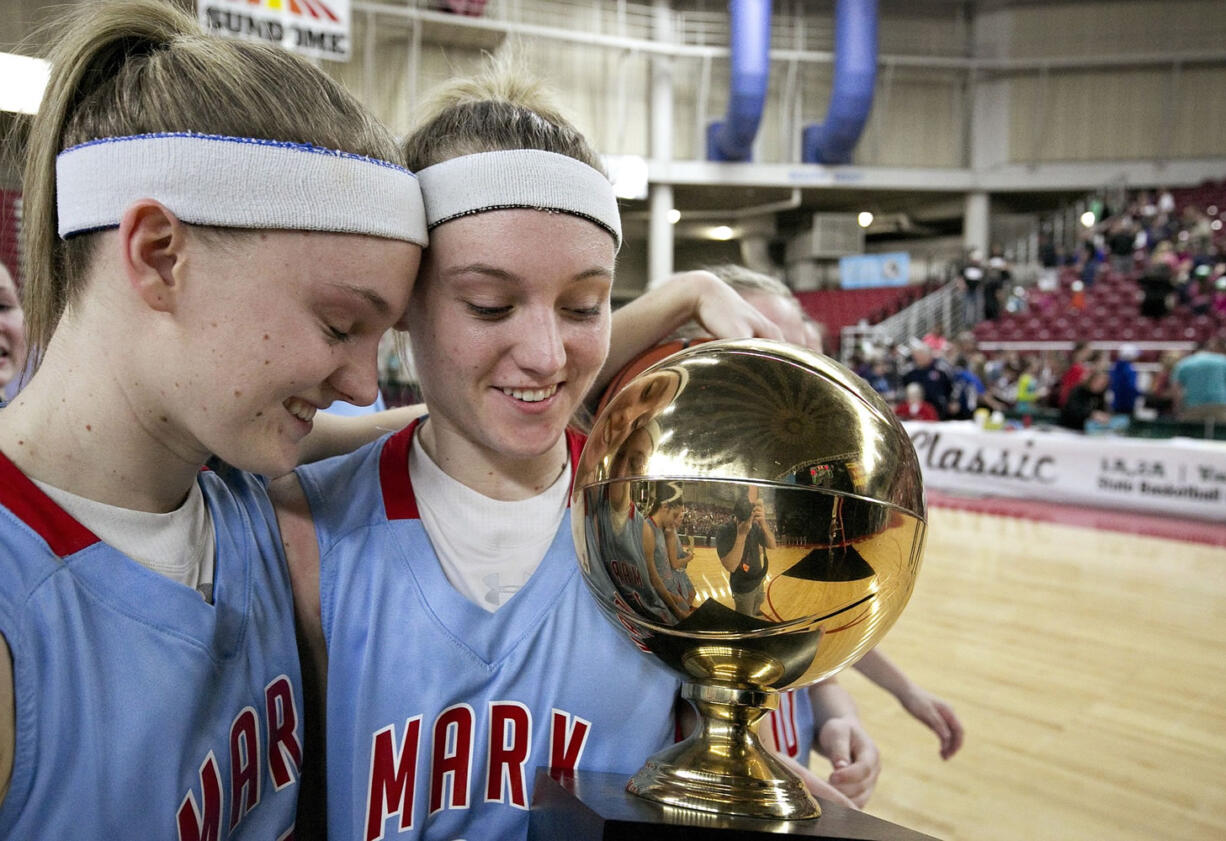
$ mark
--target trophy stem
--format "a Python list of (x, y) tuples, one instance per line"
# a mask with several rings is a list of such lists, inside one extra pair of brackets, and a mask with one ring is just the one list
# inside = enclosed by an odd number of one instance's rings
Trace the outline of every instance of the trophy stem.
[(681, 696), (694, 703), (699, 712), (699, 725), (689, 738), (652, 756), (626, 787), (634, 794), (670, 805), (709, 812), (729, 813), (768, 819), (801, 820), (819, 817), (822, 811), (797, 775), (761, 745), (756, 732), (761, 717), (778, 705), (776, 693), (717, 685), (684, 683)]

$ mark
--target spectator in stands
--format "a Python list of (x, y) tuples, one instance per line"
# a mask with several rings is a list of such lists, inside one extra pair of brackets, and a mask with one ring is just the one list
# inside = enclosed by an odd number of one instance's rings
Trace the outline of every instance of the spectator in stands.
[(1167, 351), (1162, 354), (1159, 360), (1160, 370), (1155, 374), (1145, 395), (1145, 405), (1156, 412), (1160, 416), (1170, 416), (1174, 414), (1176, 398), (1178, 389), (1172, 378), (1172, 370), (1182, 357), (1181, 353), (1177, 351)]
[(968, 364), (971, 356), (978, 352), (978, 342), (972, 330), (963, 330), (955, 337), (952, 355), (947, 353), (946, 358), (955, 366)]
[(936, 324), (932, 328), (922, 339), (923, 343), (929, 347), (935, 355), (945, 357), (950, 347), (950, 341), (946, 338), (944, 329), (940, 324)]
[(1012, 276), (1009, 264), (1004, 256), (1003, 249), (998, 245), (994, 245), (988, 261), (987, 270), (983, 288), (983, 317), (987, 320), (995, 320), (999, 315), (1001, 310), (1003, 290), (1007, 287)]
[(1016, 403), (1018, 383), (1026, 365), (1016, 351), (1008, 351), (994, 364), (992, 373), (987, 379), (990, 394), (1005, 408)]
[(976, 324), (983, 318), (983, 284), (986, 272), (982, 264), (981, 253), (977, 250), (972, 250), (966, 263), (961, 270), (958, 282), (959, 286), (963, 292), (964, 306), (964, 323), (970, 327)]
[(1171, 294), (1173, 290), (1171, 263), (1156, 251), (1138, 281), (1143, 294), (1140, 306), (1140, 315), (1151, 318), (1162, 318), (1168, 313)]
[(1215, 290), (1211, 307), (1211, 312), (1220, 319), (1226, 320), (1226, 275), (1219, 275), (1214, 282)]
[(1112, 225), (1110, 233), (1107, 238), (1107, 242), (1112, 270), (1119, 275), (1129, 275), (1133, 267), (1133, 256), (1136, 237), (1136, 232), (1131, 217), (1125, 217), (1118, 220)]
[(873, 360), (865, 377), (870, 386), (884, 398), (887, 402), (892, 403), (896, 400), (900, 387), (900, 383), (897, 373), (885, 355), (880, 355)]
[(22, 307), (14, 279), (6, 266), (0, 262), (0, 407), (15, 393), (25, 363), (26, 351), (26, 342)]
[(1092, 238), (1083, 241), (1079, 276), (1086, 289), (1092, 288), (1103, 265), (1103, 256)]
[(973, 354), (966, 364), (955, 366), (947, 419), (971, 419), (976, 411), (981, 405), (991, 410), (1006, 410), (1007, 405), (990, 392), (983, 381), (985, 362), (983, 354)]
[(1044, 270), (1044, 274), (1051, 272), (1053, 277), (1061, 262), (1059, 251), (1054, 243), (1050, 234), (1046, 233), (1041, 233), (1039, 237), (1038, 255), (1040, 264)]
[(1037, 410), (1048, 391), (1047, 385), (1043, 380), (1043, 362), (1040, 356), (1031, 356), (1026, 359), (1023, 370), (1018, 379), (1016, 395), (1015, 410), (1023, 414), (1028, 414)]
[(1086, 364), (1093, 352), (1086, 342), (1077, 342), (1071, 354), (1069, 366), (1061, 378), (1057, 395), (1056, 407), (1062, 409), (1066, 404), (1073, 389), (1085, 379), (1090, 369)]
[(1164, 264), (1168, 267), (1171, 278), (1174, 278), (1180, 270), (1180, 259), (1176, 252), (1173, 244), (1169, 238), (1164, 238), (1158, 241), (1151, 254), (1150, 259), (1151, 263), (1155, 262)]
[(1205, 420), (1226, 421), (1226, 341), (1220, 336), (1214, 336), (1200, 346), (1198, 350), (1178, 362), (1172, 372), (1172, 379), (1177, 387), (1176, 407), (1178, 417), (1182, 420)]
[(1199, 263), (1193, 270), (1187, 284), (1186, 302), (1192, 312), (1197, 315), (1207, 315), (1212, 311), (1213, 301), (1213, 289), (1211, 279), (1212, 267), (1207, 263)]
[(1133, 363), (1139, 355), (1139, 349), (1133, 344), (1124, 344), (1120, 348), (1117, 358), (1111, 369), (1109, 386), (1112, 396), (1112, 411), (1116, 414), (1133, 416), (1141, 394), (1138, 387), (1137, 373)]
[(1110, 423), (1110, 415), (1107, 410), (1106, 391), (1109, 384), (1109, 377), (1106, 371), (1094, 368), (1086, 380), (1072, 389), (1067, 401), (1061, 410), (1058, 422), (1061, 427), (1084, 432), (1088, 421), (1104, 424)]
[(935, 407), (940, 417), (945, 418), (952, 389), (952, 371), (944, 360), (935, 358), (930, 348), (921, 342), (915, 342), (912, 348), (911, 354), (912, 368), (901, 377), (904, 386), (917, 382), (923, 387), (925, 399)]
[(1193, 254), (1201, 255), (1207, 252), (1212, 242), (1211, 218), (1199, 207), (1189, 206), (1184, 209), (1182, 221), (1182, 227), (1188, 236), (1188, 245)]
[(1172, 216), (1176, 209), (1176, 204), (1172, 193), (1165, 187), (1161, 187), (1157, 199), (1156, 207), (1158, 215)]
[(905, 400), (894, 408), (899, 419), (906, 420), (939, 421), (940, 417), (935, 406), (925, 398), (924, 386), (916, 381), (907, 385), (905, 391)]

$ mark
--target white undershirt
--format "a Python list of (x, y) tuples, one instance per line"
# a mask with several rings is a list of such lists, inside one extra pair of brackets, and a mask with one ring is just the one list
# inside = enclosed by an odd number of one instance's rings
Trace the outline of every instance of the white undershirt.
[(170, 513), (151, 513), (113, 506), (70, 493), (37, 480), (32, 481), (62, 508), (102, 540), (152, 571), (197, 590), (205, 600), (211, 602), (214, 576), (214, 535), (210, 513), (199, 485), (194, 483), (183, 505)]
[(571, 473), (569, 461), (556, 481), (542, 493), (528, 499), (516, 501), (496, 500), (483, 495), (451, 477), (435, 464), (415, 435), (409, 457), (409, 467), (420, 516), (447, 579), (457, 591), (475, 604), (492, 613), (509, 600), (529, 579), (540, 564), (553, 541), (565, 513)]

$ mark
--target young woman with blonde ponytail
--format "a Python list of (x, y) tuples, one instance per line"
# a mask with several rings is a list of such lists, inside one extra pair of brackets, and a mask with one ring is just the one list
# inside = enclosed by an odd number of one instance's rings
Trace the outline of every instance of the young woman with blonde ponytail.
[(322, 72), (276, 48), (207, 37), (189, 16), (158, 0), (123, 0), (77, 7), (51, 55), (51, 81), (30, 132), (24, 193), (26, 252), (25, 309), (37, 371), (0, 419), (0, 839), (281, 839), (293, 832), (303, 754), (302, 691), (290, 587), (263, 475), (280, 475), (297, 464), (316, 409), (338, 399), (369, 403), (375, 396), (377, 342), (405, 309), (426, 235), (419, 189), (387, 131)]

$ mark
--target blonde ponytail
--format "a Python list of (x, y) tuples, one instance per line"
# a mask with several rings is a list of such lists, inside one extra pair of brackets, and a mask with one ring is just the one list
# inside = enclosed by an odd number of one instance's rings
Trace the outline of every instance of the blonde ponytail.
[(559, 110), (546, 86), (509, 51), (490, 59), (487, 69), (482, 74), (440, 85), (420, 107), (417, 126), (405, 141), (403, 155), (407, 166), (416, 171), (459, 156), (493, 151), (535, 149), (567, 155), (605, 173), (601, 159), (585, 138)]
[(41, 354), (62, 315), (83, 286), (96, 236), (87, 234), (61, 241), (57, 235), (55, 163), (59, 151), (90, 140), (156, 132), (191, 132), (249, 137), (304, 143), (400, 162), (394, 140), (360, 103), (318, 69), (280, 48), (255, 42), (227, 41), (202, 32), (193, 17), (163, 0), (118, 0), (76, 8), (49, 56), (53, 68), (40, 111), (33, 120), (28, 137), (23, 200), (23, 233), (27, 263), (23, 294), (31, 352)]

